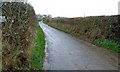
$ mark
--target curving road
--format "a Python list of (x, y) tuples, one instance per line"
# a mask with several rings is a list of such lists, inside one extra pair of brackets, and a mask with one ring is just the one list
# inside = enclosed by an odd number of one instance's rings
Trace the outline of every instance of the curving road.
[(111, 53), (106, 50), (102, 48), (100, 48), (89, 43), (84, 41), (71, 36), (71, 35), (65, 33), (55, 29), (41, 22), (39, 22), (39, 24), (44, 32), (46, 39), (46, 47), (45, 49), (46, 55), (43, 69), (46, 70), (116, 70), (118, 66), (117, 67), (118, 61), (118, 59), (116, 55)]

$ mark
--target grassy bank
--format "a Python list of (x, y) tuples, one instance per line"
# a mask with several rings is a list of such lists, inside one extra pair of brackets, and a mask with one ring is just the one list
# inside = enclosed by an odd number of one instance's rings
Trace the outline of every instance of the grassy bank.
[(43, 32), (38, 24), (37, 29), (37, 38), (35, 44), (35, 46), (32, 51), (32, 60), (30, 66), (31, 64), (31, 69), (38, 70), (42, 70), (43, 64), (43, 60), (45, 55), (44, 51), (45, 45), (45, 41)]

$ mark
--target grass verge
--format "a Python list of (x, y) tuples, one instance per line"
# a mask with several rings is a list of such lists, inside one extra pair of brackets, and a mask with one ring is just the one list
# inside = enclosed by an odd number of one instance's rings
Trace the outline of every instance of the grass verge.
[(120, 49), (118, 44), (115, 40), (105, 39), (96, 39), (95, 42), (96, 45), (99, 46), (106, 48), (112, 51), (120, 53)]
[(33, 48), (32, 53), (32, 58), (31, 65), (31, 69), (38, 70), (42, 70), (43, 64), (43, 59), (45, 55), (44, 50), (45, 46), (45, 42), (44, 35), (42, 31), (42, 30), (38, 24), (37, 27), (37, 38), (35, 44), (35, 48)]

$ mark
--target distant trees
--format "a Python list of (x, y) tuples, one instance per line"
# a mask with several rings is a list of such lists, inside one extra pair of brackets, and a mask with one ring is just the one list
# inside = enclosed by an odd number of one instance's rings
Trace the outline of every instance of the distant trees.
[(37, 17), (39, 21), (42, 21), (43, 17), (43, 15), (38, 14)]
[(49, 21), (53, 18), (52, 17), (51, 15), (43, 15), (43, 21), (46, 23), (51, 22)]

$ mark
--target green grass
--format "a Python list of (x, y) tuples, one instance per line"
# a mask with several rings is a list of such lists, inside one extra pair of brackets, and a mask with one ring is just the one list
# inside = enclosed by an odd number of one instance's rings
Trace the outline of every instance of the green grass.
[(37, 38), (35, 44), (35, 48), (33, 48), (32, 56), (31, 67), (32, 69), (37, 70), (41, 70), (43, 66), (43, 59), (45, 55), (44, 50), (45, 46), (45, 42), (44, 35), (40, 27), (41, 26), (37, 26)]
[(115, 52), (118, 52), (119, 54), (120, 50), (118, 43), (114, 40), (106, 39), (97, 39), (96, 38), (95, 43), (97, 46), (101, 46)]

